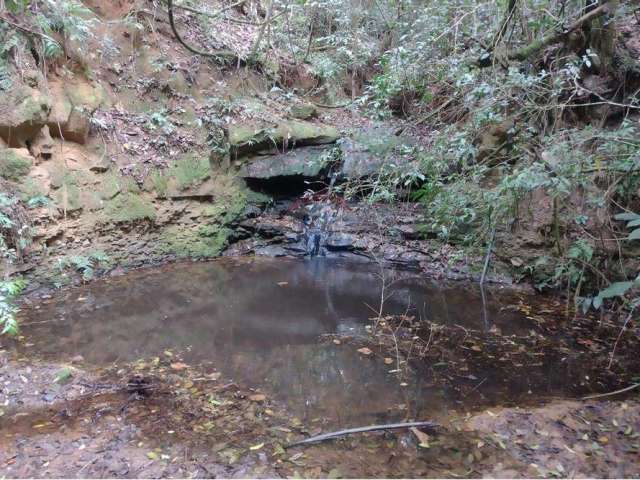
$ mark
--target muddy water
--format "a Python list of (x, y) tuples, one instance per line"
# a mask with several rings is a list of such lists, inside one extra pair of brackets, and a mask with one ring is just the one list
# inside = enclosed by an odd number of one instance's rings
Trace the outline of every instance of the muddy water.
[[(430, 369), (400, 379), (391, 364), (358, 353), (353, 346), (318, 341), (323, 334), (338, 333), (354, 336), (366, 334), (365, 327), (380, 306), (383, 279), (376, 268), (319, 259), (296, 261), (262, 259), (175, 265), (95, 282), (85, 287), (66, 291), (46, 303), (23, 310), (22, 326), (29, 353), (60, 361), (79, 355), (88, 363), (99, 366), (161, 355), (167, 350), (182, 351), (189, 364), (210, 363), (225, 376), (250, 387), (259, 388), (270, 397), (286, 403), (292, 412), (303, 420), (322, 418), (331, 424), (348, 425), (421, 417), (443, 418), (466, 403), (503, 401), (506, 396), (525, 393), (532, 388), (528, 379), (517, 374), (508, 379), (473, 376), (452, 380), (454, 388), (433, 385)], [(420, 318), (480, 331), (496, 326), (505, 334), (520, 334), (531, 328), (530, 320), (506, 307), (513, 298), (490, 293), (486, 310), (475, 286), (445, 287), (408, 273), (402, 273), (384, 272), (384, 314), (408, 313)], [(566, 377), (549, 364), (543, 385), (534, 388), (555, 393), (565, 388)], [(468, 398), (461, 398), (454, 383), (484, 384)]]

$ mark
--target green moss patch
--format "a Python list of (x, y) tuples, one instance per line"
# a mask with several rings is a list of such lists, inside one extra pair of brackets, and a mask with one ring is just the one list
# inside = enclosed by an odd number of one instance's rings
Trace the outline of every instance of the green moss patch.
[(167, 175), (175, 184), (178, 189), (183, 190), (203, 182), (211, 177), (211, 170), (208, 158), (196, 155), (188, 155), (176, 161), (169, 169)]
[(9, 149), (2, 149), (0, 152), (0, 177), (12, 181), (19, 181), (28, 174), (32, 166), (32, 162), (30, 158), (22, 156)]
[(282, 148), (283, 145), (294, 146), (317, 145), (334, 143), (340, 136), (336, 127), (302, 121), (288, 121), (279, 124), (273, 128), (263, 128), (247, 125), (230, 125), (229, 130), (229, 143), (232, 156), (236, 157), (249, 153), (275, 147)]
[(160, 242), (160, 249), (161, 253), (172, 254), (182, 258), (211, 258), (219, 255), (225, 246), (231, 230), (225, 227), (220, 227), (216, 225), (202, 225), (195, 228), (186, 228), (178, 226), (173, 226), (168, 228), (163, 235)]
[(153, 221), (156, 217), (156, 213), (154, 205), (148, 200), (134, 193), (127, 192), (119, 195), (115, 198), (107, 203), (104, 210), (104, 214), (108, 220), (119, 223), (124, 222), (128, 223), (145, 220)]

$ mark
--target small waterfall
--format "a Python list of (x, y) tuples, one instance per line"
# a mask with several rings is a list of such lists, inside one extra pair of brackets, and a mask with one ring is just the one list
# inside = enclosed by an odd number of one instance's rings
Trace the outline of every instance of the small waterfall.
[(326, 255), (326, 250), (323, 246), (327, 236), (328, 229), (333, 222), (337, 213), (330, 201), (331, 193), (337, 177), (337, 173), (332, 173), (330, 179), (327, 196), (327, 200), (314, 203), (307, 207), (309, 213), (305, 216), (304, 223), (304, 240), (307, 255), (313, 257)]

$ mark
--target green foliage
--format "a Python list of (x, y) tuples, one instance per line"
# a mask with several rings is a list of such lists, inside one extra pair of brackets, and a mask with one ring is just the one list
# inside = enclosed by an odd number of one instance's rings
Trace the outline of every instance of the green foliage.
[[(36, 20), (43, 32), (47, 36), (43, 36), (43, 52), (46, 57), (53, 58), (58, 57), (65, 53), (67, 48), (67, 42), (72, 41), (78, 43), (86, 42), (91, 35), (91, 27), (96, 21), (91, 11), (78, 0), (44, 0), (44, 8), (37, 16)], [(61, 45), (52, 37), (56, 32), (61, 33), (63, 38), (63, 44)]]
[(70, 279), (68, 273), (79, 273), (84, 281), (88, 281), (94, 278), (96, 269), (101, 268), (105, 268), (109, 266), (111, 262), (109, 257), (103, 250), (97, 250), (87, 254), (79, 255), (73, 255), (64, 257), (57, 259), (56, 267), (58, 276), (54, 283), (57, 287), (67, 284)]
[[(12, 264), (18, 257), (18, 249), (24, 249), (30, 241), (30, 232), (28, 226), (23, 224), (19, 216), (20, 209), (18, 198), (7, 192), (0, 192), (0, 268), (4, 269), (6, 265)], [(14, 335), (18, 334), (18, 323), (16, 316), (18, 309), (14, 304), (14, 300), (26, 286), (26, 282), (21, 279), (3, 278), (0, 282), (0, 335), (5, 334)]]
[(618, 214), (613, 217), (617, 220), (623, 221), (627, 221), (627, 228), (629, 229), (634, 228), (630, 232), (626, 240), (640, 240), (640, 215), (635, 213), (629, 212), (625, 213)]
[(11, 280), (0, 281), (0, 335), (17, 335), (19, 330), (18, 322), (15, 315), (20, 311), (12, 302), (23, 290), (26, 286), (26, 282), (21, 279), (13, 279)]
[(151, 130), (155, 130), (157, 128), (161, 129), (165, 135), (172, 135), (175, 131), (176, 128), (169, 116), (169, 112), (166, 108), (155, 112), (152, 112), (149, 116), (149, 121), (148, 125)]

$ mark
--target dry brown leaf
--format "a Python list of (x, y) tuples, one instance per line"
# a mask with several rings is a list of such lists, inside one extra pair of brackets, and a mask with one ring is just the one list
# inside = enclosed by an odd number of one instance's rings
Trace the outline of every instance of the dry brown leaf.
[(419, 446), (425, 448), (429, 448), (429, 444), (430, 436), (425, 433), (421, 431), (417, 428), (415, 427), (411, 427), (410, 430), (416, 437), (418, 440)]
[(372, 352), (369, 348), (365, 347), (363, 347), (359, 349), (356, 351), (364, 355), (371, 355), (372, 353)]
[(189, 367), (187, 364), (180, 362), (175, 362), (170, 365), (173, 370), (179, 370), (177, 371), (183, 370)]
[(248, 396), (249, 400), (256, 402), (262, 402), (266, 400), (266, 396), (263, 394), (254, 394), (252, 395)]

